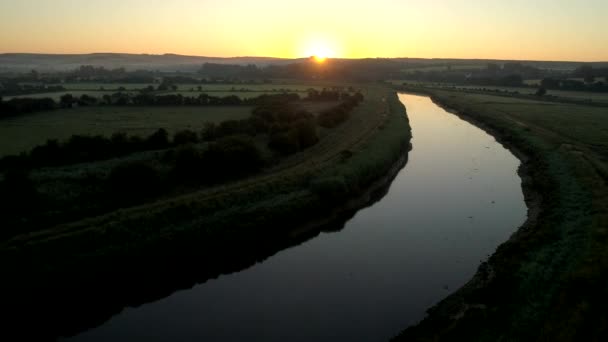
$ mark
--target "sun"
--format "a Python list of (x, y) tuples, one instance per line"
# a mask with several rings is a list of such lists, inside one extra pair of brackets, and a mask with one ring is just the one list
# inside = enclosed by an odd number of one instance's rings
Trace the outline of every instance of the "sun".
[(322, 63), (326, 61), (328, 57), (327, 56), (319, 55), (314, 55), (312, 56), (314, 60), (318, 63)]
[(321, 63), (325, 62), (328, 58), (332, 58), (336, 57), (336, 51), (334, 45), (325, 40), (318, 39), (309, 42), (304, 50), (305, 55), (313, 58), (316, 62)]

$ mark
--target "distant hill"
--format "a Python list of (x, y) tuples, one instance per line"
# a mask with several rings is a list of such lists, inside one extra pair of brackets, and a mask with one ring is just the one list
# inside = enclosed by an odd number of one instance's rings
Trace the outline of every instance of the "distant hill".
[[(284, 65), (304, 60), (307, 58), (291, 59), (267, 57), (232, 57), (228, 58), (180, 55), (174, 54), (153, 55), (149, 54), (102, 53), (82, 54), (43, 54), (21, 53), (6, 53), (0, 55), (0, 72), (27, 72), (31, 70), (44, 71), (64, 71), (73, 70), (82, 65), (102, 66), (109, 69), (122, 67), (130, 71), (139, 69), (164, 71), (169, 72), (176, 71), (189, 72), (198, 70), (203, 63), (234, 64), (242, 65), (253, 64), (261, 67), (271, 65)], [(596, 62), (592, 63), (559, 61), (517, 61), (477, 59), (405, 58), (369, 58), (360, 60), (350, 59), (338, 59), (345, 61), (390, 61), (401, 64), (404, 69), (413, 69), (437, 66), (484, 66), (489, 63), (501, 63), (516, 62), (539, 68), (563, 71), (572, 71), (584, 63), (596, 67), (608, 67), (608, 62)]]
[(454, 66), (473, 66), (475, 65), (484, 66), (491, 63), (497, 64), (512, 63), (520, 63), (525, 65), (547, 70), (564, 71), (572, 71), (584, 64), (586, 65), (590, 65), (595, 68), (600, 68), (608, 67), (608, 61), (600, 62), (585, 62), (563, 61), (547, 61), (525, 60), (504, 60), (482, 59), (467, 59), (425, 58), (394, 58), (393, 60), (403, 63), (408, 66), (413, 68), (417, 68), (422, 65), (427, 66), (445, 66), (449, 65)]
[(294, 59), (288, 59), (265, 57), (237, 57), (227, 58), (191, 56), (172, 54), (156, 55), (142, 54), (104, 53), (82, 54), (41, 54), (19, 53), (0, 54), (0, 71), (9, 71), (22, 72), (34, 69), (38, 71), (63, 71), (75, 69), (82, 65), (102, 66), (108, 68), (118, 68), (122, 67), (128, 70), (144, 69), (166, 71), (195, 71), (204, 63), (235, 64), (245, 65), (249, 64), (262, 65), (293, 63)]

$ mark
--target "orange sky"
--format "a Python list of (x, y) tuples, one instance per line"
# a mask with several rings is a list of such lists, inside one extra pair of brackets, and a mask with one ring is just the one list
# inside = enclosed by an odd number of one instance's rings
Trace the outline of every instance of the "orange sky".
[(81, 53), (97, 52), (168, 53), (225, 57), (230, 56), (246, 56), (300, 57), (324, 53), (332, 57), (420, 57), (608, 61), (608, 34), (605, 28), (608, 1), (602, 0), (515, 0), (505, 1), (423, 0), (328, 1), (312, 0), (297, 2), (278, 0), (256, 1), (234, 0), (211, 1), (207, 0), (86, 0), (0, 0), (0, 52)]

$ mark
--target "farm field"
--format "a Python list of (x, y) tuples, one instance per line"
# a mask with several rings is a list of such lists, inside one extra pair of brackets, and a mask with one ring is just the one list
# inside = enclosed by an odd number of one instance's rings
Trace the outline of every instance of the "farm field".
[[(405, 83), (411, 85), (437, 89), (442, 89), (447, 88), (459, 90), (484, 91), (485, 92), (493, 91), (508, 92), (512, 93), (516, 92), (523, 95), (533, 95), (537, 92), (537, 88), (533, 87), (506, 87), (492, 86), (470, 85), (460, 85), (435, 83), (412, 81), (403, 81), (393, 80), (389, 82), (396, 85), (400, 85)], [(608, 104), (608, 93), (593, 92), (573, 91), (553, 90), (549, 89), (546, 94), (560, 98), (582, 101), (590, 101)]]
[(68, 90), (96, 91), (103, 89), (109, 91), (117, 91), (121, 87), (127, 90), (136, 90), (145, 88), (149, 86), (158, 86), (158, 84), (146, 83), (62, 83), (60, 84), (55, 84), (55, 86), (62, 86)]
[[(235, 95), (243, 99), (257, 97), (264, 94), (289, 93), (298, 93), (303, 97), (309, 89), (322, 90), (324, 86), (300, 84), (190, 84), (178, 84), (176, 91), (156, 91), (153, 93), (158, 95), (175, 94), (180, 94), (184, 96), (196, 97), (204, 93), (213, 96), (222, 97)], [(87, 95), (100, 98), (104, 95), (110, 95), (119, 91), (118, 88), (124, 88), (128, 92), (135, 92), (150, 86), (157, 88), (159, 84), (126, 84), (104, 83), (64, 83), (56, 86), (62, 86), (68, 90), (53, 92), (45, 92), (11, 96), (5, 96), (3, 100), (9, 100), (13, 98), (51, 98), (57, 101), (65, 94), (71, 94), (76, 97), (83, 95)], [(200, 85), (201, 89), (197, 89)]]
[(3, 97), (3, 100), (9, 100), (13, 98), (50, 98), (56, 101), (59, 101), (61, 97), (66, 94), (71, 94), (76, 97), (79, 97), (83, 95), (87, 95), (99, 98), (103, 97), (103, 95), (111, 95), (117, 91), (110, 91), (88, 90), (70, 90), (68, 91), (46, 92), (40, 93), (26, 94), (22, 95), (8, 96)]
[(137, 107), (98, 106), (94, 107), (83, 107), (42, 112), (10, 118), (3, 119), (0, 128), (0, 156), (15, 154), (31, 149), (37, 145), (44, 144), (47, 139), (56, 139), (63, 140), (69, 138), (72, 134), (110, 135), (115, 132), (120, 131), (135, 135), (147, 135), (160, 128), (165, 128), (170, 134), (185, 129), (200, 131), (206, 122), (217, 122), (247, 118), (250, 114), (252, 107), (244, 106), (192, 107), (188, 106), (172, 107)]
[[(412, 74), (417, 72), (442, 71), (448, 71), (448, 64), (442, 65), (436, 65), (428, 66), (414, 67), (403, 69), (402, 72), (406, 74)], [(472, 64), (468, 65), (450, 65), (449, 70), (478, 70), (486, 68), (486, 64)]]
[[(198, 92), (199, 85), (202, 92), (233, 92), (240, 91), (263, 92), (304, 92), (311, 88), (320, 89), (324, 87), (317, 85), (300, 84), (287, 82), (288, 83), (251, 83), (233, 84), (229, 83), (223, 84), (219, 83), (215, 84), (176, 84), (178, 91), (194, 91)], [(116, 91), (121, 87), (127, 90), (137, 90), (152, 86), (156, 88), (160, 84), (102, 83), (65, 83), (63, 84), (55, 84), (55, 86), (62, 86), (68, 90), (87, 91), (99, 91), (102, 89), (109, 91)]]

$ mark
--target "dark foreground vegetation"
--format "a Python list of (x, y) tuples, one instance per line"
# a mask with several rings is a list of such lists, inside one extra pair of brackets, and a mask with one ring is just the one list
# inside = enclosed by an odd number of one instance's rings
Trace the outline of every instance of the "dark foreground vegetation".
[[(249, 119), (227, 125), (237, 130), (236, 134), (222, 134), (222, 123), (199, 132), (184, 131), (170, 137), (161, 130), (139, 142), (146, 148), (122, 157), (84, 162), (77, 150), (89, 144), (125, 142), (124, 149), (134, 149), (130, 137), (80, 137), (39, 148), (57, 150), (69, 156), (61, 165), (40, 167), (33, 151), (23, 156), (31, 166), (19, 169), (5, 160), (3, 172), (3, 204), (20, 200), (29, 213), (5, 213), (19, 229), (6, 234), (0, 246), (2, 268), (6, 279), (1, 285), (5, 313), (10, 313), (10, 326), (25, 336), (40, 334), (49, 337), (74, 333), (103, 321), (126, 305), (140, 304), (225, 272), (237, 270), (317, 232), (325, 224), (342, 222), (344, 216), (368, 202), (368, 189), (397, 165), (403, 165), (410, 138), (405, 113), (394, 92), (384, 88), (368, 86), (361, 95), (350, 94), (331, 95), (336, 104), (314, 115), (302, 110), (303, 101), (271, 102), (258, 106)], [(36, 330), (25, 330), (23, 326), (36, 326)], [(70, 141), (79, 139), (88, 143), (77, 144)]]
[(608, 317), (604, 304), (608, 299), (607, 283), (608, 263), (606, 224), (608, 217), (607, 203), (608, 157), (608, 137), (606, 133), (606, 109), (596, 107), (527, 100), (461, 92), (408, 87), (406, 90), (430, 94), (437, 103), (454, 110), (463, 118), (489, 130), (504, 144), (512, 149), (523, 161), (521, 172), (526, 199), (530, 208), (528, 221), (510, 240), (499, 247), (468, 284), (430, 310), (427, 318), (421, 323), (404, 331), (396, 340), (411, 341), (534, 341), (604, 341), (608, 335), (607, 325)]
[[(184, 129), (171, 136), (163, 127), (147, 137), (133, 136), (118, 132), (109, 137), (101, 136), (74, 135), (66, 141), (50, 140), (27, 153), (0, 158), (0, 172), (4, 173), (0, 185), (0, 203), (4, 204), (0, 210), (6, 225), (0, 234), (3, 238), (47, 228), (51, 225), (63, 223), (151, 200), (195, 187), (211, 186), (252, 175), (260, 171), (264, 166), (279, 162), (282, 158), (313, 146), (319, 142), (318, 128), (333, 129), (348, 119), (352, 111), (364, 99), (362, 94), (324, 90), (320, 92), (311, 91), (309, 96), (301, 101), (297, 94), (262, 96), (254, 100), (259, 104), (248, 119), (223, 121), (218, 124), (208, 122), (200, 133)], [(317, 101), (335, 101), (335, 105), (324, 110), (316, 116), (302, 109), (302, 104)], [(83, 176), (75, 175), (84, 163), (98, 168)], [(38, 173), (37, 182), (29, 179), (32, 172)], [(267, 148), (273, 155), (265, 158), (263, 153)], [(56, 168), (63, 168), (63, 172), (56, 172)], [(72, 177), (65, 178), (66, 171)], [(64, 189), (60, 194), (56, 188)], [(110, 160), (104, 164), (95, 163)]]

